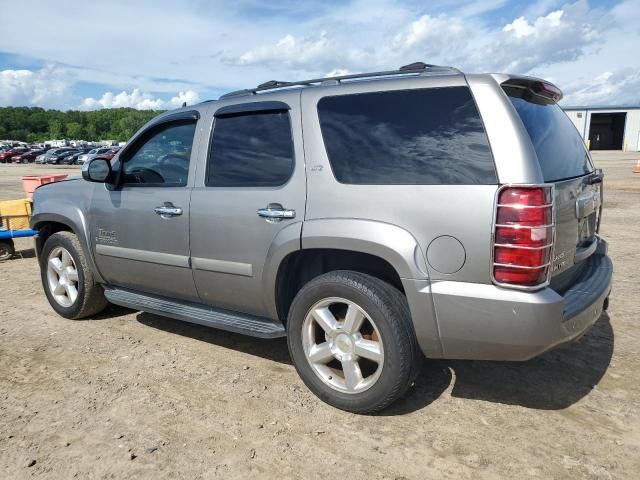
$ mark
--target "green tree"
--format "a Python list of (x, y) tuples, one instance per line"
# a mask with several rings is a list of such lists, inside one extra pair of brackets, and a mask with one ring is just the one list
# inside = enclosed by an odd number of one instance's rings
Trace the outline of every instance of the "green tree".
[(60, 121), (56, 119), (49, 121), (49, 129), (48, 131), (51, 138), (52, 139), (59, 139), (63, 136), (62, 129), (62, 125)]
[(81, 124), (77, 122), (70, 122), (65, 125), (66, 135), (71, 139), (81, 139), (83, 135), (83, 128)]
[(96, 111), (67, 111), (47, 110), (37, 107), (0, 107), (0, 139), (17, 140), (35, 142), (53, 139), (70, 138), (94, 141), (105, 139), (126, 141), (143, 125), (161, 112), (157, 111), (141, 111), (129, 108), (109, 109), (104, 109)]

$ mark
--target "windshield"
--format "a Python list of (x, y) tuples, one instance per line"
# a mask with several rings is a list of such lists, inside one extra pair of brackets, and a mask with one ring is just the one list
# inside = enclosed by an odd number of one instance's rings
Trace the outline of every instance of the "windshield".
[(557, 104), (543, 104), (533, 103), (509, 93), (509, 97), (524, 125), (529, 135), (538, 158), (545, 182), (551, 182), (585, 175), (592, 172), (593, 168), (582, 138), (572, 122)]

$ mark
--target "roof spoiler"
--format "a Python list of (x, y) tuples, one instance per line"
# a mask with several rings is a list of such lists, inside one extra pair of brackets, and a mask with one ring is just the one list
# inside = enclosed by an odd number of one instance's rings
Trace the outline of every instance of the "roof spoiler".
[(554, 104), (559, 102), (563, 97), (562, 91), (557, 87), (551, 83), (540, 79), (525, 77), (511, 78), (501, 83), (502, 88), (509, 94), (522, 98), (533, 103), (546, 104)]

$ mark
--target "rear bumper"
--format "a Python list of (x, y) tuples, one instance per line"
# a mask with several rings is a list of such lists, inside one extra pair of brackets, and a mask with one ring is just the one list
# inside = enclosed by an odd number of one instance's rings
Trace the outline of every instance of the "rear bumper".
[[(409, 282), (404, 283), (415, 324), (420, 322), (419, 312), (422, 308), (415, 302), (430, 303), (432, 298), (442, 354), (436, 356), (453, 359), (502, 360), (526, 360), (554, 347), (579, 337), (601, 316), (605, 301), (610, 294), (613, 268), (610, 258), (604, 254), (595, 254), (586, 260), (587, 264), (581, 275), (570, 288), (561, 294), (548, 287), (533, 293), (507, 289), (492, 285), (442, 281), (411, 291)], [(427, 356), (433, 356), (433, 348), (424, 348), (434, 341), (420, 337), (421, 328), (416, 324), (419, 342)]]

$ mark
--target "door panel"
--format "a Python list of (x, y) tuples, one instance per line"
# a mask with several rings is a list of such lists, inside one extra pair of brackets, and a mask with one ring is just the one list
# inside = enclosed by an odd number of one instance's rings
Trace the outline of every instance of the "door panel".
[[(290, 125), (288, 133), (293, 141), (293, 149), (290, 155), (293, 160), (292, 171), (287, 172), (288, 180), (281, 176), (284, 169), (277, 152), (283, 149), (283, 143), (273, 144), (282, 140), (282, 130), (266, 132), (271, 126), (235, 119), (223, 122), (213, 117), (214, 111), (207, 120), (213, 126), (212, 133), (228, 131), (223, 125), (233, 125), (233, 132), (249, 132), (246, 138), (231, 136), (213, 138), (211, 142), (211, 156), (207, 171), (200, 171), (191, 198), (191, 251), (194, 280), (202, 302), (210, 305), (257, 315), (271, 316), (263, 300), (263, 288), (268, 281), (264, 278), (265, 266), (273, 241), (283, 228), (295, 228), (299, 239), (305, 212), (305, 170), (300, 129), (294, 127), (300, 124), (299, 92), (282, 92), (282, 99), (286, 104)], [(269, 209), (268, 215), (281, 215), (279, 208), (296, 212), (293, 218), (269, 218), (257, 215), (259, 209)], [(220, 109), (229, 107), (232, 101), (221, 104)], [(222, 159), (223, 149), (231, 153)], [(273, 117), (273, 121), (281, 122), (282, 117)], [(282, 185), (268, 186), (268, 183), (283, 183)], [(243, 110), (242, 115), (252, 115)]]
[[(192, 300), (197, 298), (189, 261), (188, 219), (189, 190), (185, 188), (139, 187), (125, 187), (121, 190), (109, 190), (105, 188), (97, 188), (92, 201), (92, 228), (96, 262), (101, 273), (110, 284), (161, 295)], [(175, 206), (183, 209), (182, 215), (164, 218), (154, 211), (156, 207), (161, 206), (170, 201)]]
[[(90, 224), (92, 243), (98, 268), (108, 283), (149, 293), (187, 300), (198, 300), (190, 264), (189, 237), (189, 202), (198, 153), (191, 150), (200, 143), (195, 137), (197, 121), (193, 111), (172, 114), (171, 119), (160, 119), (136, 135), (114, 163), (114, 170), (119, 172), (117, 185), (102, 185), (95, 189), (92, 201)], [(185, 117), (175, 118), (183, 113)]]

